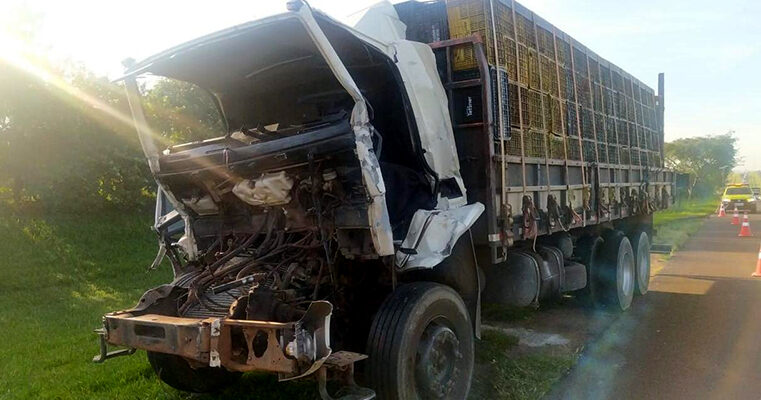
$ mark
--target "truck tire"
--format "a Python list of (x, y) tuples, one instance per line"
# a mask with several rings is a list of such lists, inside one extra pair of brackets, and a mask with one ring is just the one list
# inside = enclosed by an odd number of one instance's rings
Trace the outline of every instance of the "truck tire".
[(634, 252), (636, 277), (635, 284), (635, 293), (639, 295), (645, 295), (648, 291), (650, 276), (650, 242), (647, 233), (643, 231), (635, 231), (630, 237), (630, 241)]
[(163, 382), (176, 389), (183, 391), (195, 393), (207, 393), (219, 391), (235, 383), (240, 378), (241, 374), (237, 372), (232, 372), (222, 368), (203, 367), (199, 368), (192, 368), (188, 361), (181, 357), (175, 355), (148, 351), (147, 357), (154, 371)]
[(480, 279), (479, 274), (484, 273), (477, 270), (476, 264), (471, 243), (467, 235), (463, 235), (457, 242), (452, 249), (451, 254), (440, 263), (431, 269), (420, 269), (402, 273), (399, 279), (404, 282), (415, 282), (426, 281), (439, 283), (454, 289), (460, 296), (466, 304), (473, 305), (477, 300), (479, 293), (484, 289), (486, 279)]
[(635, 282), (635, 264), (634, 253), (629, 239), (620, 231), (610, 231), (604, 237), (604, 242), (602, 254), (603, 260), (600, 277), (601, 278), (599, 296), (601, 303), (607, 308), (618, 311), (626, 311), (630, 306), (633, 298)]
[(369, 386), (375, 390), (379, 400), (405, 400), (443, 398), (457, 400), (466, 398), (470, 388), (474, 359), (474, 343), (472, 325), (464, 302), (456, 292), (447, 286), (430, 282), (416, 282), (400, 286), (385, 300), (374, 319), (368, 340), (367, 378)]
[(602, 280), (601, 273), (602, 253), (604, 245), (603, 239), (599, 236), (585, 236), (579, 239), (574, 250), (576, 258), (586, 267), (587, 277), (587, 286), (578, 292), (578, 296), (582, 302), (588, 306), (596, 306), (600, 305), (600, 288)]

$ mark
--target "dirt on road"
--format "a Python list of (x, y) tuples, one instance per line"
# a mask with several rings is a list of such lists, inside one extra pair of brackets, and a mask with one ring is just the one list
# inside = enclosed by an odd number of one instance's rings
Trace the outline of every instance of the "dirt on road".
[[(564, 379), (555, 386), (547, 399), (761, 399), (761, 278), (750, 278), (756, 264), (761, 235), (750, 238), (738, 238), (739, 227), (730, 225), (730, 218), (711, 217), (693, 237), (651, 278), (650, 292), (644, 297), (636, 298), (629, 312), (614, 318), (610, 325), (597, 332), (586, 324), (585, 333), (598, 335), (584, 351), (578, 363)], [(751, 225), (761, 233), (761, 216), (751, 215)]]

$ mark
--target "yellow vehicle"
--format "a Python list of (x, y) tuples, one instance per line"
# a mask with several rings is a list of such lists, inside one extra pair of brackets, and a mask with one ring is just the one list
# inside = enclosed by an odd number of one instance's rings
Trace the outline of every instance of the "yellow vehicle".
[(722, 197), (722, 203), (726, 210), (734, 210), (734, 209), (756, 213), (758, 209), (756, 197), (748, 184), (731, 184), (726, 187)]

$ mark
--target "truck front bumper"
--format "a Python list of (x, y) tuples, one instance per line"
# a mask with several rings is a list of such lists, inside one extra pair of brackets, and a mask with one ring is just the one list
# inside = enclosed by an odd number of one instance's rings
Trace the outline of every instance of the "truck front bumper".
[(111, 313), (103, 317), (104, 328), (98, 331), (102, 342), (100, 355), (94, 359), (100, 361), (121, 354), (107, 353), (107, 345), (178, 355), (200, 366), (223, 367), (232, 371), (265, 371), (278, 373), (281, 380), (295, 379), (310, 374), (318, 369), (331, 354), (329, 328), (333, 305), (324, 301), (316, 301), (311, 304), (303, 318), (297, 321), (284, 323), (280, 322), (211, 318), (204, 319), (175, 317), (153, 314), (136, 315), (129, 311)]

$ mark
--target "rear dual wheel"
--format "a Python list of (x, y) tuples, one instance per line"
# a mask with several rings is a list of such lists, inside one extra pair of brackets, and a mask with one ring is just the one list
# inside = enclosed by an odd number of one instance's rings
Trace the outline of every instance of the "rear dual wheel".
[[(576, 255), (587, 268), (587, 285), (579, 294), (582, 300), (589, 305), (617, 311), (624, 311), (630, 307), (632, 301), (637, 279), (637, 271), (634, 251), (629, 240), (622, 232), (613, 230), (602, 236), (589, 236), (579, 239), (576, 248)], [(645, 240), (640, 239), (639, 245), (644, 246), (648, 243), (645, 236)], [(646, 292), (646, 282), (645, 285), (640, 285)], [(649, 258), (647, 264), (649, 277)]]
[(598, 302), (608, 308), (624, 311), (630, 307), (634, 293), (636, 277), (636, 265), (634, 251), (628, 238), (620, 231), (610, 231), (605, 235), (602, 250), (602, 257), (601, 270), (598, 276), (598, 283), (600, 287), (598, 293)]
[(647, 292), (649, 287), (650, 271), (650, 242), (647, 233), (643, 231), (634, 231), (634, 233), (629, 236), (634, 253), (636, 273), (635, 289), (635, 293), (639, 295), (645, 295)]
[(387, 298), (376, 315), (371, 328), (368, 344), (367, 378), (371, 387), (375, 390), (379, 399), (398, 399), (402, 400), (423, 399), (465, 399), (469, 391), (473, 369), (474, 345), (471, 321), (464, 302), (455, 291), (444, 285), (428, 282), (416, 282), (400, 286)]

